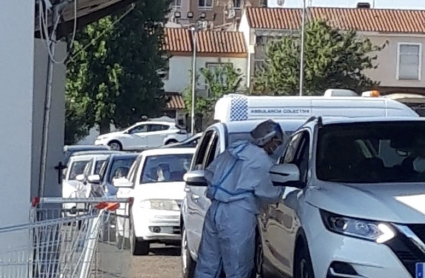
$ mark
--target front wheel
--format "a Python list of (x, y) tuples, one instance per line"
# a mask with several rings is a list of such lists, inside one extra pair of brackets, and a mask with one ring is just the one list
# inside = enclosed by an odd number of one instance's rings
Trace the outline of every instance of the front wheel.
[(296, 256), (295, 265), (294, 278), (313, 278), (315, 277), (311, 259), (310, 254), (308, 248), (308, 246), (299, 246), (301, 247), (298, 252)]
[(183, 225), (182, 230), (181, 250), (182, 270), (183, 274), (183, 278), (194, 278), (195, 274), (196, 263), (191, 257), (188, 245), (187, 234), (185, 227)]
[(178, 143), (178, 141), (177, 140), (171, 139), (172, 140), (168, 140), (165, 144), (166, 145), (175, 144), (173, 143)]

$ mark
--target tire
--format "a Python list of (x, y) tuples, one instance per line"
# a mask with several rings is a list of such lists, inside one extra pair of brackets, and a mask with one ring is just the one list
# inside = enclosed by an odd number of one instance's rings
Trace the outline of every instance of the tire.
[(172, 140), (168, 140), (165, 144), (166, 145), (177, 143), (178, 143), (178, 141), (174, 139), (170, 139)]
[(310, 255), (308, 248), (308, 246), (302, 245), (300, 245), (297, 253), (296, 254), (295, 261), (294, 278), (315, 278), (314, 272)]
[(140, 256), (145, 256), (149, 254), (150, 248), (150, 244), (148, 241), (140, 240), (135, 238), (134, 243), (133, 255)]
[(255, 266), (254, 273), (252, 276), (252, 277), (263, 278), (265, 277), (263, 269), (264, 257), (262, 242), (259, 232), (257, 230), (256, 240), (255, 259)]
[(111, 150), (121, 151), (122, 149), (122, 144), (118, 141), (114, 140), (110, 142), (109, 141), (108, 146), (109, 146)]
[(194, 278), (195, 276), (196, 263), (191, 257), (188, 245), (187, 236), (186, 230), (184, 226), (182, 226), (182, 231), (181, 250), (182, 270), (182, 274), (183, 278)]

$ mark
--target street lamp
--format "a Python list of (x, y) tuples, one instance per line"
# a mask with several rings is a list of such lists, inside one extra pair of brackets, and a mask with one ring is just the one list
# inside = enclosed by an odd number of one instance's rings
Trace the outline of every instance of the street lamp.
[(305, 38), (305, 27), (306, 7), (306, 0), (302, 0), (303, 2), (302, 16), (301, 45), (300, 64), (300, 68), (299, 87), (299, 96), (302, 96), (303, 94), (304, 73), (304, 64)]
[[(206, 28), (204, 23), (206, 18), (206, 13), (202, 12), (198, 19), (194, 23), (190, 24), (190, 29), (192, 34), (193, 46), (192, 69), (192, 89), (191, 94), (192, 92), (191, 101), (191, 134), (194, 135), (195, 133), (195, 112), (196, 90), (196, 71), (197, 47), (198, 41), (197, 32)], [(187, 19), (193, 19), (194, 14), (191, 10), (187, 14)], [(180, 19), (181, 15), (180, 12), (175, 12), (174, 15), (176, 19)]]

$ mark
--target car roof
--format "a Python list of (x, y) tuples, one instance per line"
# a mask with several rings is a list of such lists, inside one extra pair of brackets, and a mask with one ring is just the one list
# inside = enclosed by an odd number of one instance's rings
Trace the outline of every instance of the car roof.
[[(227, 128), (229, 133), (238, 133), (249, 132), (257, 125), (264, 121), (265, 120), (248, 120), (246, 121), (233, 122), (223, 123), (225, 124)], [(302, 119), (298, 118), (296, 119), (283, 119), (275, 120), (275, 122), (279, 123), (284, 131), (295, 131), (301, 126), (308, 120), (308, 118)]]
[(123, 158), (135, 158), (140, 154), (138, 153), (116, 153), (118, 154), (114, 154), (110, 155), (110, 158), (113, 159), (118, 158), (116, 159)]
[(174, 122), (158, 121), (141, 121), (143, 122), (139, 122), (135, 123), (138, 125), (139, 124), (159, 124), (173, 126), (176, 124)]
[(418, 122), (424, 122), (425, 118), (417, 117), (408, 117), (402, 116), (404, 117), (358, 117), (354, 118), (350, 117), (322, 117), (322, 124), (325, 125), (335, 124), (354, 123), (365, 123), (386, 122), (405, 122), (409, 121), (409, 122), (413, 121)]
[(140, 155), (147, 156), (159, 155), (178, 154), (194, 154), (195, 152), (195, 148), (166, 148), (162, 149), (152, 149), (143, 151)]
[(93, 155), (93, 154), (91, 155), (86, 155), (72, 156), (69, 161), (79, 161), (90, 160), (94, 158), (99, 159), (103, 159), (103, 158), (107, 159), (110, 155), (111, 154), (99, 154)]
[(77, 152), (72, 155), (72, 157), (84, 155), (104, 155), (117, 154), (121, 153), (119, 151), (105, 150), (88, 150), (90, 151), (85, 151)]
[(81, 151), (88, 150), (109, 150), (109, 147), (100, 145), (68, 145), (64, 146), (64, 151), (74, 151), (83, 150)]

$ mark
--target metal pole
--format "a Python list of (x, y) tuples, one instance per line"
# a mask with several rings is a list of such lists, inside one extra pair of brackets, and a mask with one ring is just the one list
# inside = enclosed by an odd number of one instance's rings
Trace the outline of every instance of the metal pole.
[(305, 27), (306, 7), (306, 0), (303, 0), (302, 20), (301, 41), (301, 45), (300, 64), (300, 69), (299, 92), (299, 96), (302, 96), (303, 94), (304, 71), (304, 51), (305, 45), (304, 47), (305, 41)]
[(46, 88), (45, 103), (44, 111), (43, 130), (41, 152), (40, 175), (38, 192), (38, 196), (45, 197), (45, 184), (46, 178), (47, 160), (48, 148), (49, 130), (50, 118), (52, 95), (52, 87), (54, 66), (55, 64), (53, 59), (55, 54), (56, 44), (56, 33), (55, 24), (58, 19), (59, 15), (59, 7), (55, 6), (53, 9), (52, 25), (53, 31), (50, 39), (47, 37), (48, 42), (50, 41), (50, 52), (53, 57), (48, 54), (48, 71)]
[(193, 46), (192, 75), (192, 91), (191, 112), (191, 134), (194, 135), (195, 133), (195, 111), (196, 91), (196, 62), (197, 42), (197, 32), (195, 28), (192, 29)]

